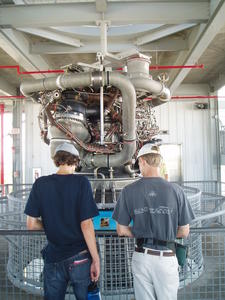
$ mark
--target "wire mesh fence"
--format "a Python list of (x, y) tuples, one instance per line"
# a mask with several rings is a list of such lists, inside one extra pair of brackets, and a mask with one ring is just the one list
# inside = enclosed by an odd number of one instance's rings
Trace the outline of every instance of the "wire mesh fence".
[[(224, 249), (225, 251), (224, 235), (225, 231), (224, 222), (224, 197), (212, 192), (217, 190), (217, 185), (213, 182), (202, 183), (198, 182), (190, 188), (191, 182), (184, 184), (184, 190), (194, 210), (197, 217), (192, 226), (191, 233), (188, 240), (184, 242), (189, 243), (189, 253), (186, 265), (179, 269), (180, 283), (178, 295), (178, 300), (201, 299), (211, 299), (220, 300), (225, 299), (225, 271), (224, 273), (225, 262)], [(43, 267), (44, 263), (40, 252), (46, 243), (46, 239), (43, 232), (30, 232), (25, 230), (25, 216), (23, 212), (24, 207), (29, 191), (27, 187), (19, 188), (7, 198), (3, 194), (0, 201), (0, 299), (20, 300), (27, 299), (43, 299)], [(134, 248), (134, 239), (124, 238), (117, 237), (116, 233), (99, 231), (97, 234), (97, 240), (101, 261), (101, 275), (99, 280), (102, 298), (104, 300), (128, 300), (135, 299), (133, 287), (133, 281), (131, 265), (132, 255)], [(72, 289), (69, 285), (65, 300), (74, 300)], [(203, 194), (196, 188), (201, 186)]]
[[(224, 242), (224, 238), (225, 228), (203, 228), (201, 229), (192, 230), (190, 237), (191, 240), (194, 234), (198, 234), (201, 238), (203, 259), (203, 263), (201, 268), (197, 269), (192, 268), (194, 272), (189, 272), (188, 276), (185, 277), (183, 281), (180, 289), (178, 295), (178, 299), (183, 300), (191, 299), (196, 300), (201, 299), (214, 300), (220, 300), (225, 299), (225, 275), (224, 271), (225, 265), (225, 260), (224, 251), (225, 247)], [(189, 265), (195, 263), (195, 261), (191, 261), (188, 257), (188, 261), (185, 268), (189, 268)]]
[[(43, 233), (31, 232), (20, 230), (12, 231), (0, 230), (0, 298), (5, 300), (43, 299), (43, 261), (40, 252), (46, 241)], [(225, 257), (224, 253), (225, 247), (225, 228), (210, 228), (192, 229), (189, 242), (191, 244), (193, 240), (201, 241), (202, 255), (196, 258), (194, 247), (191, 246), (186, 265), (179, 270), (180, 280), (180, 285), (178, 295), (179, 300), (199, 299), (216, 300), (220, 300), (225, 299)], [(101, 274), (99, 282), (102, 298), (103, 300), (130, 299), (135, 299), (133, 288), (133, 282), (131, 265), (132, 255), (134, 247), (134, 240), (127, 238), (118, 238), (116, 235), (105, 232), (97, 235), (97, 239), (101, 261)], [(70, 285), (67, 290), (66, 300), (75, 300)]]
[(195, 188), (199, 189), (201, 192), (205, 193), (209, 193), (219, 195), (221, 194), (221, 187), (223, 183), (217, 182), (218, 181), (214, 181), (208, 180), (210, 181), (187, 181), (181, 182), (181, 185)]

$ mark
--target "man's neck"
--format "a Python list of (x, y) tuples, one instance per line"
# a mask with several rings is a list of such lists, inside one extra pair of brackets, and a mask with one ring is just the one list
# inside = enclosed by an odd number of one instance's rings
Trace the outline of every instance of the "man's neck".
[(60, 175), (74, 174), (74, 167), (66, 165), (60, 165), (58, 171), (56, 173)]
[(143, 175), (143, 177), (160, 177), (160, 175), (159, 168), (151, 167), (152, 168), (148, 168), (147, 171), (146, 169)]

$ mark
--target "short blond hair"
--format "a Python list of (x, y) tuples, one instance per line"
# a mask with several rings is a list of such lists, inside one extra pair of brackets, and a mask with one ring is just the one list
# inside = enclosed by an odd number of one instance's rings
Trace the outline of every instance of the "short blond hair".
[[(162, 161), (162, 157), (160, 153), (156, 154), (158, 153), (148, 153), (150, 154), (146, 154), (142, 156), (141, 156), (147, 163), (149, 165), (153, 167), (160, 167)], [(159, 152), (160, 150), (158, 146), (154, 146), (153, 145), (152, 150), (154, 150)]]

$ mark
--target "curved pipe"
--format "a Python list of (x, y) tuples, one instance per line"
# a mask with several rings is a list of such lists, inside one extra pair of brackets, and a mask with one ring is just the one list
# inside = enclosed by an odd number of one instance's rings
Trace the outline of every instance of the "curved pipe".
[(153, 80), (149, 78), (131, 78), (131, 81), (136, 89), (138, 89), (146, 91), (151, 93), (157, 96), (157, 98), (152, 100), (151, 103), (153, 107), (163, 104), (169, 101), (171, 97), (170, 92), (171, 91), (160, 82)]
[(135, 176), (135, 171), (132, 169), (131, 164), (128, 164), (124, 166), (124, 168), (126, 172), (126, 173), (130, 175), (130, 177), (134, 178)]
[[(129, 79), (122, 74), (111, 72), (99, 73), (99, 78), (102, 76), (103, 85), (112, 85), (120, 89), (122, 95), (123, 103), (122, 121), (123, 127), (123, 136), (124, 146), (122, 150), (118, 153), (110, 155), (106, 154), (93, 155), (88, 153), (84, 158), (84, 161), (87, 165), (99, 167), (113, 167), (120, 166), (131, 160), (132, 157), (135, 152), (136, 148), (135, 116), (136, 100), (136, 93), (133, 85)], [(43, 91), (51, 91), (59, 88), (63, 89), (83, 87), (89, 86), (93, 84), (93, 80), (92, 73), (81, 73), (77, 74), (64, 74), (54, 78), (48, 78), (23, 82), (21, 85), (20, 89), (23, 94), (28, 97), (32, 97), (32, 93)]]
[(45, 91), (52, 91), (59, 88), (63, 90), (65, 89), (83, 87), (92, 85), (91, 84), (91, 73), (80, 73), (78, 74), (67, 74), (59, 75), (58, 77), (54, 77), (35, 80), (30, 81), (26, 81), (21, 84), (20, 89), (23, 94), (24, 95), (28, 97), (32, 97), (32, 94), (36, 92)]

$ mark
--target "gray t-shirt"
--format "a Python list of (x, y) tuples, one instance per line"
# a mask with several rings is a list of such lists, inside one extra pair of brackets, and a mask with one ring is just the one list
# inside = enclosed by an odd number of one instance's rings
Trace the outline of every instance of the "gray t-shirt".
[(159, 177), (144, 177), (139, 180), (127, 186), (122, 190), (114, 210), (113, 217), (119, 224), (127, 226), (133, 221), (132, 232), (136, 238), (155, 238), (159, 240), (175, 240), (177, 232), (178, 226), (183, 226), (189, 224), (194, 218), (194, 214), (188, 201), (182, 189), (178, 185), (169, 182)]

